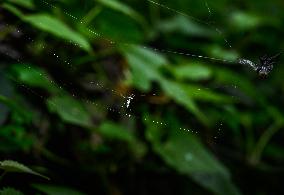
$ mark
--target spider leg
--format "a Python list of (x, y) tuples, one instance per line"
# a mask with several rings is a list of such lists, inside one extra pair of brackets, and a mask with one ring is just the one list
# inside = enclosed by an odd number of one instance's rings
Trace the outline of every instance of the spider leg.
[(244, 65), (251, 67), (254, 71), (257, 71), (259, 66), (259, 65), (247, 59), (239, 59), (238, 62), (239, 64)]
[(262, 55), (264, 56), (260, 56), (260, 59), (264, 60), (268, 58), (269, 56), (266, 54)]
[(283, 51), (280, 52), (271, 57), (271, 60), (278, 60), (281, 55), (283, 52)]

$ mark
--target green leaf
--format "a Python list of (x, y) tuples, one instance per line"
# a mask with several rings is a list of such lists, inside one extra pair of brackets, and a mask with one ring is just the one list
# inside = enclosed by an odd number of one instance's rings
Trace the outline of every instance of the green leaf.
[(205, 124), (208, 124), (209, 122), (207, 118), (199, 109), (194, 101), (191, 96), (186, 93), (186, 89), (183, 84), (177, 82), (166, 80), (161, 80), (161, 83), (160, 83), (163, 90), (166, 94), (178, 103), (185, 106), (187, 109), (189, 111), (195, 115), (199, 120)]
[(5, 3), (1, 6), (6, 9), (7, 9), (7, 10), (15, 15), (20, 18), (24, 17), (24, 15), (22, 13), (17, 7), (7, 3)]
[(0, 103), (2, 103), (4, 104), (11, 109), (12, 112), (13, 110), (12, 114), (16, 115), (18, 120), (17, 121), (17, 122), (29, 124), (33, 119), (33, 114), (35, 114), (31, 112), (27, 112), (26, 109), (28, 109), (25, 104), (22, 103), (24, 102), (16, 102), (20, 100), (15, 101), (15, 99), (14, 98), (10, 98), (3, 96), (0, 95)]
[(131, 44), (127, 45), (124, 45), (120, 47), (127, 58), (138, 58), (137, 61), (138, 61), (146, 67), (154, 69), (157, 69), (167, 64), (168, 62), (166, 58), (162, 55), (149, 48), (146, 48), (142, 46)]
[(238, 53), (235, 51), (229, 51), (226, 49), (224, 49), (218, 45), (213, 45), (207, 48), (207, 49), (210, 54), (211, 55), (215, 57), (216, 58), (218, 58), (231, 61), (236, 61), (239, 57)]
[(238, 11), (237, 12), (233, 12), (231, 18), (230, 17), (230, 22), (234, 27), (235, 29), (240, 30), (249, 30), (255, 28), (263, 23), (263, 18), (254, 14), (255, 13), (249, 13)]
[(144, 34), (141, 30), (141, 28), (137, 23), (127, 16), (121, 14), (117, 12), (109, 11), (110, 10), (102, 12), (96, 19), (96, 22), (92, 25), (92, 29), (96, 29), (100, 34), (104, 35), (104, 37), (100, 37), (104, 40), (108, 40), (108, 42), (113, 41), (117, 43), (139, 43), (144, 41)]
[(170, 134), (166, 140), (161, 134), (165, 130), (160, 127), (152, 126), (150, 122), (147, 127), (146, 137), (152, 144), (156, 153), (160, 155), (165, 162), (172, 167), (182, 174), (186, 175), (205, 188), (213, 192), (218, 195), (238, 195), (239, 193), (237, 189), (231, 180), (230, 175), (227, 169), (207, 150), (193, 134), (180, 131), (176, 129), (172, 129)]
[(28, 9), (34, 9), (35, 7), (33, 1), (34, 0), (7, 0), (7, 2), (12, 3), (16, 5), (18, 5)]
[(172, 69), (175, 76), (179, 79), (189, 79), (194, 81), (207, 80), (211, 78), (212, 74), (212, 70), (204, 65), (205, 64), (197, 63), (188, 63)]
[(169, 33), (174, 32), (178, 32), (182, 33), (186, 35), (189, 35), (197, 37), (211, 37), (215, 34), (217, 34), (214, 31), (197, 23), (192, 20), (189, 20), (189, 19), (182, 16), (178, 16), (168, 20), (162, 21), (159, 23), (157, 28), (162, 32), (166, 32)]
[(36, 189), (43, 193), (47, 195), (85, 195), (85, 194), (76, 190), (70, 188), (59, 186), (50, 185), (42, 184), (33, 184), (32, 186)]
[(97, 131), (105, 138), (113, 140), (117, 140), (127, 142), (137, 158), (140, 158), (145, 155), (147, 149), (144, 143), (138, 140), (133, 133), (126, 128), (118, 124), (108, 121), (106, 122), (105, 122), (98, 128), (95, 130)]
[(49, 178), (34, 171), (28, 167), (22, 164), (15, 161), (9, 160), (3, 160), (5, 161), (0, 161), (0, 169), (2, 169), (7, 172), (11, 172), (26, 173), (31, 174), (42, 177), (42, 178), (49, 179)]
[(108, 138), (130, 142), (135, 141), (135, 137), (134, 136), (130, 131), (119, 125), (111, 122), (105, 122), (97, 129), (104, 137)]
[(25, 195), (23, 193), (13, 188), (7, 187), (3, 188), (0, 192), (0, 195)]
[(144, 91), (148, 91), (150, 89), (152, 80), (153, 81), (157, 81), (162, 79), (162, 78), (159, 72), (159, 68), (168, 63), (166, 58), (160, 54), (157, 53), (149, 49), (134, 45), (130, 45), (128, 46), (121, 46), (121, 49), (127, 60), (132, 72), (133, 76), (133, 84), (138, 88)]
[(47, 100), (47, 104), (49, 108), (49, 110), (56, 113), (60, 116), (62, 120), (68, 123), (77, 125), (85, 127), (89, 127), (92, 126), (91, 117), (81, 102), (67, 95), (64, 95), (60, 96), (56, 96), (52, 97)]
[(85, 50), (89, 52), (92, 51), (91, 45), (89, 43), (84, 36), (73, 30), (68, 26), (57, 18), (51, 15), (46, 14), (42, 14), (24, 15), (20, 10), (13, 6), (9, 4), (5, 4), (2, 6), (17, 16), (22, 20), (29, 23), (34, 26), (42, 30), (52, 34), (60, 38), (64, 39), (68, 41), (72, 41), (73, 43), (77, 44)]
[(239, 89), (243, 91), (247, 95), (251, 97), (255, 97), (255, 100), (259, 100), (262, 96), (261, 95), (260, 97), (255, 88), (249, 80), (245, 77), (241, 75), (227, 69), (221, 68), (223, 69), (219, 68), (214, 70), (216, 78), (215, 79), (218, 84), (222, 85), (226, 84), (228, 85), (235, 86)]
[(215, 103), (219, 103), (223, 105), (225, 104), (223, 103), (233, 103), (235, 100), (230, 96), (212, 91), (212, 90), (205, 88), (202, 86), (195, 85), (189, 84), (185, 84), (187, 85), (183, 85), (183, 89), (192, 99), (200, 101), (205, 101)]
[(139, 22), (143, 25), (147, 24), (146, 23), (146, 22), (143, 17), (143, 16), (138, 13), (130, 7), (125, 4), (120, 2), (121, 1), (113, 0), (95, 0), (98, 2), (102, 4), (107, 7), (122, 13), (128, 16), (129, 16)]
[(61, 90), (55, 85), (55, 83), (50, 77), (43, 69), (29, 65), (25, 64), (16, 64), (12, 66), (12, 70), (16, 73), (18, 78), (17, 79), (21, 81), (23, 83), (33, 87), (38, 87), (44, 89), (53, 94), (53, 93), (57, 93)]
[(61, 21), (59, 19), (47, 14), (35, 14), (33, 15), (25, 16), (23, 19), (27, 22), (40, 29), (50, 33), (54, 35), (69, 41), (71, 41), (77, 44), (81, 47), (87, 51), (91, 51), (92, 50), (90, 45), (88, 41), (80, 34), (74, 31)]

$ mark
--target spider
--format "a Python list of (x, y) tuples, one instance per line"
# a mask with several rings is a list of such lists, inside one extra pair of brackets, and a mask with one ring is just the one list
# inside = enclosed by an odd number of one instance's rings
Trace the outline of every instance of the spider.
[(241, 64), (250, 66), (255, 71), (258, 73), (259, 77), (264, 78), (268, 77), (267, 76), (272, 70), (277, 61), (282, 53), (283, 52), (279, 52), (279, 53), (275, 55), (270, 57), (266, 54), (262, 56), (259, 58), (259, 62), (258, 64), (246, 59), (240, 59), (239, 62)]

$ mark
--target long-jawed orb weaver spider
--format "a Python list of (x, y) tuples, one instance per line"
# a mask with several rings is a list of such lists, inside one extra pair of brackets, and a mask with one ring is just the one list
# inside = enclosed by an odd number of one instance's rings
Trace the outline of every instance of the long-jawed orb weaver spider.
[(255, 63), (249, 60), (245, 59), (240, 59), (238, 62), (241, 64), (250, 66), (252, 69), (258, 73), (259, 77), (264, 78), (268, 77), (267, 76), (272, 70), (274, 66), (278, 60), (282, 52), (279, 52), (279, 53), (275, 55), (270, 57), (266, 54), (260, 57), (259, 59), (259, 63)]

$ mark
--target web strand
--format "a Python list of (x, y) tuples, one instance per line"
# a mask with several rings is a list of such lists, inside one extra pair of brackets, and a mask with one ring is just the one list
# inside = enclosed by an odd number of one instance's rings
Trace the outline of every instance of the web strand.
[[(187, 53), (174, 51), (165, 49), (159, 49), (151, 47), (146, 46), (142, 46), (143, 48), (150, 49), (157, 52), (168, 53), (179, 55), (188, 56), (198, 58), (205, 59), (222, 62), (227, 63), (236, 63), (235, 61), (227, 60), (216, 58), (205, 56)], [(103, 39), (108, 41), (109, 43), (119, 45), (133, 45), (138, 46), (135, 44), (122, 42), (122, 43), (115, 42), (109, 39), (106, 39), (103, 35), (96, 32), (88, 28), (89, 31), (95, 35)], [(130, 99), (131, 98), (128, 98), (133, 96), (128, 96), (126, 97), (120, 94), (124, 99), (126, 99), (125, 107), (128, 108), (130, 104)], [(81, 21), (80, 19), (65, 11), (63, 13), (75, 20)], [(57, 7), (43, 0), (40, 0), (53, 8), (57, 8)], [(70, 60), (66, 61), (67, 60), (63, 61), (68, 65), (72, 67), (72, 64)], [(121, 111), (118, 111), (112, 108), (108, 108), (108, 110), (117, 112), (117, 113), (121, 114)], [(54, 51), (54, 56), (58, 59), (60, 58)], [(179, 129), (193, 132), (192, 130), (186, 130), (185, 128), (181, 128)], [(51, 83), (56, 86), (56, 82), (55, 84), (51, 79), (50, 81)], [(113, 93), (117, 93), (115, 91), (111, 89), (112, 94)], [(91, 101), (86, 99), (85, 102), (91, 102)], [(72, 96), (76, 98), (77, 98), (77, 96), (73, 94)], [(242, 64), (239, 60), (237, 63)], [(80, 47), (80, 45), (76, 44), (75, 45)], [(63, 90), (62, 87), (59, 87), (59, 88)], [(143, 93), (141, 96), (145, 96)], [(41, 96), (40, 96), (40, 98), (45, 98)], [(130, 114), (127, 115), (130, 117)], [(99, 84), (97, 83), (97, 85), (101, 85)], [(157, 124), (160, 122), (156, 122)], [(220, 32), (221, 34), (223, 33), (221, 32)]]
[[(152, 0), (145, 0), (148, 1), (150, 3), (160, 7), (166, 9), (182, 16), (188, 19), (193, 20), (201, 24), (207, 25), (208, 26), (219, 34), (227, 45), (231, 48), (232, 48), (231, 44), (229, 42), (225, 37), (223, 32), (218, 28), (214, 26), (210, 23), (199, 19), (190, 15), (177, 10), (169, 7), (165, 5)], [(205, 5), (207, 8), (209, 12), (210, 17), (211, 15), (211, 11), (209, 7), (207, 2), (205, 0)]]
[[(131, 111), (130, 105), (131, 101), (139, 97), (144, 97), (147, 95), (145, 94), (136, 95), (132, 94), (126, 96), (115, 90), (108, 87), (106, 87), (98, 82), (90, 81), (89, 83), (98, 87), (102, 88), (107, 91), (114, 95), (122, 98), (124, 103), (120, 107), (120, 109), (114, 108), (111, 106), (106, 106), (106, 110), (111, 112), (120, 114), (125, 116), (125, 117), (143, 121), (149, 121), (156, 125), (167, 127), (170, 125), (165, 122), (155, 120), (151, 120), (148, 118), (138, 117), (128, 112)], [(27, 91), (43, 100), (43, 101), (47, 102), (47, 98), (33, 90), (33, 89), (22, 83), (10, 75), (6, 75), (10, 80), (16, 83)], [(48, 82), (59, 90), (61, 94), (69, 93), (61, 86), (55, 82), (46, 74), (35, 69), (32, 70), (37, 74), (47, 80)], [(96, 107), (99, 107), (98, 103), (85, 98), (80, 98), (78, 94), (73, 93), (69, 94), (74, 98), (87, 104), (92, 105)], [(10, 55), (6, 52), (2, 54), (4, 54), (8, 57), (12, 59), (17, 61), (18, 63), (22, 63), (21, 66), (24, 66), (25, 69), (29, 70), (33, 69), (29, 65), (25, 65), (20, 58), (16, 59)], [(185, 132), (197, 134), (198, 132), (188, 128), (179, 127), (178, 129)], [(61, 105), (57, 104), (53, 101), (49, 99), (49, 105), (57, 109), (61, 109)], [(52, 51), (53, 55), (56, 60), (61, 60), (60, 56), (55, 53), (57, 52)], [(64, 63), (69, 66), (73, 67), (70, 59), (68, 60), (64, 60)], [(35, 41), (29, 37), (25, 38), (33, 43)], [(153, 96), (157, 96), (154, 92)], [(20, 31), (16, 29), (17, 32), (21, 32)], [(7, 24), (6, 27), (10, 27)]]
[[(200, 55), (190, 53), (174, 51), (165, 49), (160, 49), (152, 47), (146, 46), (142, 46), (143, 48), (152, 50), (153, 51), (164, 53), (168, 53), (172, 54), (179, 55), (196, 58), (204, 59), (225, 63), (230, 63), (249, 66), (250, 67), (254, 69), (252, 70), (257, 70), (250, 64), (254, 63), (247, 59), (240, 59), (236, 61), (223, 59)], [(94, 35), (108, 42), (112, 45), (119, 45), (134, 46), (138, 46), (138, 45), (131, 43), (123, 42), (119, 42), (119, 43), (107, 38), (101, 34), (89, 28), (87, 28), (88, 31)], [(165, 5), (156, 2), (151, 0), (145, 0), (150, 2), (163, 7), (167, 9), (183, 15), (187, 17), (191, 17), (195, 18), (192, 16), (190, 16), (181, 12), (168, 7)], [(77, 17), (76, 17), (69, 13), (63, 10), (63, 13), (70, 17), (74, 20), (76, 20), (82, 23), (82, 21)], [(52, 8), (60, 9), (59, 8), (48, 2), (44, 0), (39, 0), (41, 1)], [(194, 19), (198, 21), (207, 25), (211, 25), (209, 23), (205, 22), (202, 21), (196, 18)], [(209, 7), (207, 2), (205, 0), (205, 3), (208, 8), (209, 14), (211, 13), (212, 14), (211, 10)], [(72, 68), (73, 68), (71, 63), (65, 60), (64, 63), (65, 63)], [(216, 31), (221, 35), (223, 34), (220, 30), (216, 28)], [(73, 43), (75, 46), (82, 47), (76, 43)], [(224, 38), (225, 41), (230, 45), (228, 41)], [(250, 63), (245, 63), (243, 62), (247, 62), (250, 61)], [(55, 52), (54, 55), (56, 56)], [(70, 43), (72, 43), (71, 40)]]
[[(137, 119), (143, 121), (149, 121), (156, 125), (167, 127), (169, 126), (169, 124), (165, 122), (163, 122), (156, 120), (150, 120), (149, 118), (143, 117), (145, 118), (141, 117), (135, 116), (131, 114), (126, 112), (126, 113), (119, 109), (117, 109), (110, 107), (107, 106), (106, 110), (110, 111), (111, 112), (117, 113), (121, 115), (125, 115), (126, 117), (131, 118)], [(27, 91), (43, 100), (43, 101), (47, 101), (47, 98), (46, 98), (35, 91), (26, 85), (20, 82), (16, 79), (11, 76), (7, 76), (10, 80), (16, 83)], [(85, 103), (90, 104), (97, 107), (99, 106), (97, 103), (88, 99), (83, 99), (73, 94), (73, 98), (77, 99)], [(124, 105), (126, 106), (123, 106), (122, 104), (121, 108), (122, 108), (126, 107), (128, 110), (130, 102), (129, 100), (133, 100), (134, 99), (134, 95), (129, 95), (131, 96), (126, 97), (127, 99)], [(192, 129), (180, 127), (178, 128), (180, 131), (184, 131), (190, 133), (197, 134), (198, 132)], [(60, 108), (61, 106), (52, 101), (49, 100), (50, 105), (55, 108)], [(55, 84), (55, 83), (50, 81), (54, 86)], [(62, 87), (61, 90), (63, 90)]]
[[(180, 52), (164, 49), (160, 49), (152, 47), (147, 46), (143, 46), (144, 48), (149, 49), (153, 51), (164, 53), (169, 53), (179, 55), (188, 56), (186, 57), (202, 58), (204, 59), (226, 63), (237, 63), (234, 61), (217, 58), (205, 56), (194, 54), (184, 52)], [(135, 46), (139, 46), (136, 44), (124, 42), (116, 42), (112, 40), (108, 39), (100, 33), (96, 32), (93, 30), (89, 28), (87, 28), (88, 31), (94, 35), (108, 42), (113, 45), (118, 45)], [(81, 21), (78, 17), (76, 17), (69, 13), (65, 11), (62, 12), (74, 20), (77, 20), (78, 22), (82, 22)], [(172, 11), (174, 11), (185, 16), (186, 17), (192, 17), (188, 15), (170, 8), (164, 5), (162, 5), (166, 8)], [(44, 0), (39, 0), (41, 1), (52, 8), (58, 8)], [(207, 25), (211, 25), (196, 18), (195, 19), (195, 20)], [(149, 0), (146, 0), (148, 1), (155, 4), (160, 5), (159, 3)], [(222, 33), (218, 28), (218, 31), (216, 30), (221, 36), (222, 34)]]

